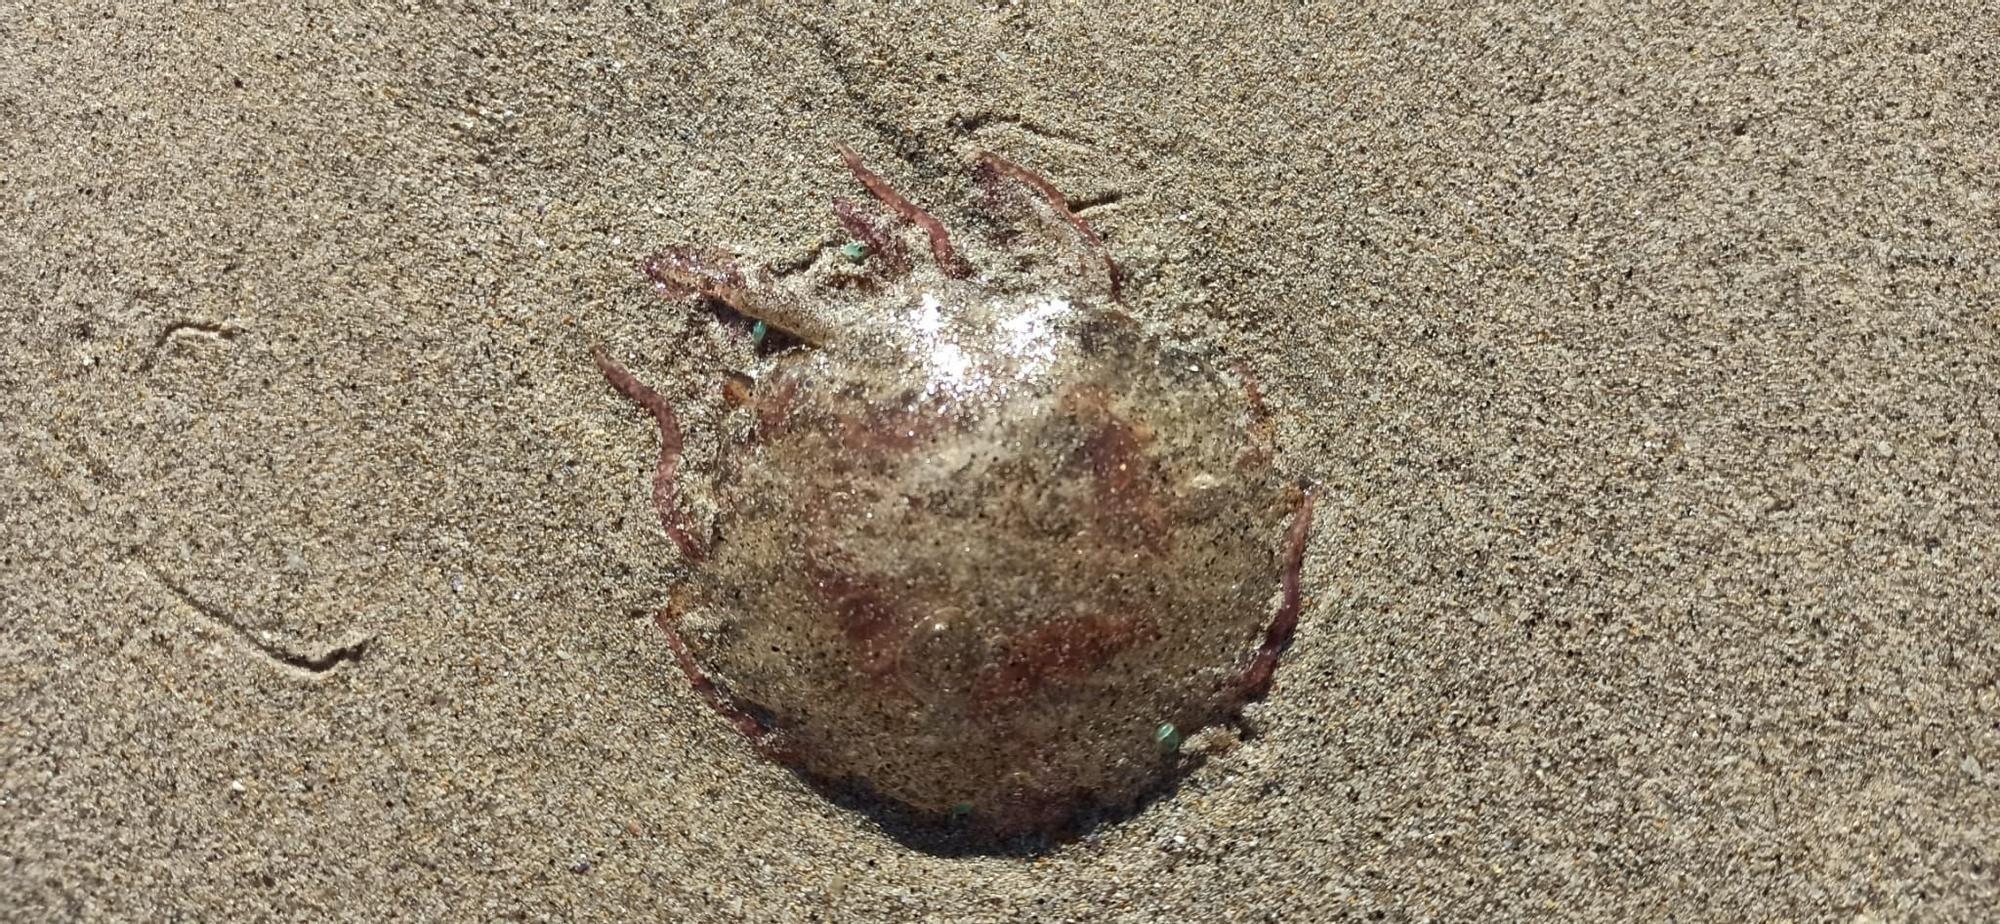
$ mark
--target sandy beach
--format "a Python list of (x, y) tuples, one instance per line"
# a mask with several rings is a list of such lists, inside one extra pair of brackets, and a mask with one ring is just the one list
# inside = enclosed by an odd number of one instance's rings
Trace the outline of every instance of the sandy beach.
[[(1984, 921), (2000, 916), (2000, 71), (2000, 8), (1981, 3), (1592, 5), (1553, 12), (1525, 3), (1054, 4), (467, 3), (427, 10), (365, 0), (302, 4), (0, 3), (0, 920), (532, 920), (1040, 922), (1553, 920)], [(842, 143), (948, 221), (968, 218), (970, 158), (989, 149), (1042, 171), (1093, 221), (1129, 273), (1129, 310), (1153, 331), (1220, 344), (1252, 369), (1277, 418), (1282, 470), (1321, 486), (1301, 626), (1247, 739), (1132, 816), (1037, 850), (956, 852), (910, 843), (757, 756), (689, 689), (652, 618), (686, 572), (648, 503), (653, 431), (592, 367), (590, 345), (608, 343), (698, 420), (719, 400), (701, 315), (649, 293), (634, 261), (670, 243), (716, 244), (780, 265), (842, 240), (828, 202), (855, 195)], [(690, 466), (714, 457), (713, 435), (690, 433)]]

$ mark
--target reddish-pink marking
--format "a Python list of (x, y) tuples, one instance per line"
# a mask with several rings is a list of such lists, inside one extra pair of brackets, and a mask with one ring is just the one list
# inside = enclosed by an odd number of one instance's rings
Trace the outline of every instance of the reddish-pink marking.
[(1152, 437), (1143, 427), (1118, 415), (1110, 406), (1110, 396), (1099, 386), (1085, 386), (1072, 391), (1065, 399), (1065, 406), (1087, 426), (1082, 450), (1090, 472), (1096, 503), (1092, 511), (1105, 531), (1156, 551), (1162, 549), (1170, 537), (1162, 502), (1149, 480), (1150, 464), (1143, 450)]
[(748, 298), (742, 273), (729, 254), (712, 248), (681, 246), (670, 248), (642, 261), (642, 269), (653, 282), (656, 290), (669, 298), (679, 298), (697, 294), (721, 301), (740, 311), (747, 311)]
[(780, 371), (767, 378), (757, 388), (754, 406), (757, 422), (757, 438), (766, 439), (778, 434), (786, 427), (799, 390), (799, 380)]
[(1094, 671), (1138, 640), (1141, 621), (1136, 617), (1122, 614), (1113, 616), (1100, 615), (1064, 620), (1038, 628), (1010, 649), (1004, 661), (981, 672), (973, 686), (973, 703), (983, 708), (1024, 697), (1052, 684), (1073, 680)]
[(837, 419), (837, 439), (841, 449), (849, 453), (893, 457), (912, 452), (925, 440), (948, 428), (952, 422), (948, 412), (929, 404), (918, 404), (913, 406), (891, 405), (871, 405), (861, 412), (840, 414)]
[(1263, 396), (1261, 388), (1248, 364), (1238, 361), (1236, 367), (1249, 408), (1251, 439), (1246, 441), (1243, 449), (1238, 458), (1238, 464), (1246, 469), (1255, 469), (1269, 464), (1274, 453), (1276, 423), (1271, 411)]
[(814, 592), (828, 607), (856, 655), (862, 671), (878, 679), (887, 679), (898, 668), (903, 639), (911, 622), (876, 583), (863, 577), (826, 567), (808, 553), (805, 564)]

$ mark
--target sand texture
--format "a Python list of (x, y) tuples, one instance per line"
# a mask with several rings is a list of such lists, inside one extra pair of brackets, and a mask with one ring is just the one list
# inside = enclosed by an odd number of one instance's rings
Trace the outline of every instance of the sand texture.
[[(1595, 4), (1551, 13), (1538, 3), (487, 3), (0, 2), (0, 917), (9, 920), (644, 920), (683, 921), (1992, 920), (2000, 911), (2000, 67), (2000, 8), (1988, 2)], [(1253, 369), (1279, 420), (1279, 466), (1322, 487), (1301, 629), (1249, 739), (1134, 816), (1040, 851), (960, 854), (902, 840), (752, 754), (680, 677), (651, 617), (685, 572), (647, 502), (653, 433), (590, 364), (601, 340), (700, 419), (715, 410), (718, 374), (707, 318), (648, 293), (634, 260), (671, 242), (717, 243), (780, 264), (841, 240), (827, 203), (857, 193), (833, 151), (844, 142), (948, 221), (968, 219), (967, 160), (987, 148), (1040, 169), (1082, 206), (1130, 270), (1134, 314), (1162, 334), (1219, 341)], [(691, 467), (714, 445), (691, 432)]]

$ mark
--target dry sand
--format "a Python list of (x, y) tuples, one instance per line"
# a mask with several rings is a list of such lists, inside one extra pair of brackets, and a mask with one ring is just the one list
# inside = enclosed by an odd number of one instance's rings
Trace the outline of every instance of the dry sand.
[[(1663, 4), (1544, 14), (1536, 4), (1278, 4), (1220, 12), (1195, 4), (916, 3), (804, 11), (746, 4), (219, 4), (0, 1), (0, 919), (602, 919), (683, 921), (1981, 920), (2000, 910), (2000, 22), (1993, 4)], [(1040, 168), (1081, 201), (1132, 269), (1147, 322), (1220, 340), (1250, 360), (1283, 418), (1284, 465), (1326, 489), (1307, 575), (1311, 607), (1251, 742), (1201, 768), (1171, 800), (1036, 856), (953, 855), (904, 844), (753, 756), (680, 679), (649, 616), (681, 572), (644, 497), (652, 434), (587, 361), (601, 338), (699, 410), (715, 391), (696, 317), (647, 294), (631, 266), (649, 247), (702, 240), (785, 261), (834, 236), (827, 200), (854, 193), (832, 150), (845, 141), (945, 217), (962, 216), (965, 156), (988, 147)]]

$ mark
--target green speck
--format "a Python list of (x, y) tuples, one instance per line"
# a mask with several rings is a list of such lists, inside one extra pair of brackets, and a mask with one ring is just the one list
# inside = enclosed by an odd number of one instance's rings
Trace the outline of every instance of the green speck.
[(768, 333), (768, 327), (766, 322), (760, 320), (756, 322), (752, 330), (753, 346), (761, 347)]
[(1154, 737), (1156, 744), (1163, 753), (1173, 753), (1178, 751), (1182, 742), (1182, 735), (1173, 723), (1164, 723), (1155, 730)]
[(955, 819), (959, 818), (963, 818), (970, 815), (973, 809), (973, 805), (969, 802), (962, 802), (953, 806), (950, 810), (950, 816)]
[(867, 257), (868, 249), (864, 244), (857, 242), (851, 242), (841, 247), (840, 251), (843, 257), (852, 263), (859, 264)]

